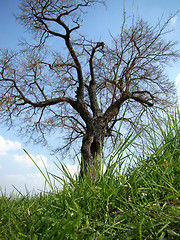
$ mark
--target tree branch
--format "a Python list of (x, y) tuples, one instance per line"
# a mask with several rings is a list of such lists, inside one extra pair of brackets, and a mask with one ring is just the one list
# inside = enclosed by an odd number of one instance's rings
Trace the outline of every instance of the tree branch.
[(104, 121), (107, 125), (119, 112), (120, 107), (128, 98), (129, 100), (129, 95), (125, 94), (123, 94), (121, 98), (117, 100), (108, 107), (104, 114), (103, 119), (104, 117)]
[(91, 105), (91, 108), (93, 112), (93, 115), (96, 116), (101, 114), (101, 111), (99, 107), (97, 99), (97, 95), (96, 82), (94, 74), (93, 61), (94, 55), (96, 51), (99, 47), (104, 47), (104, 42), (98, 42), (95, 47), (92, 48), (92, 52), (90, 56), (89, 64), (90, 70), (91, 79), (90, 84), (88, 88), (90, 101)]

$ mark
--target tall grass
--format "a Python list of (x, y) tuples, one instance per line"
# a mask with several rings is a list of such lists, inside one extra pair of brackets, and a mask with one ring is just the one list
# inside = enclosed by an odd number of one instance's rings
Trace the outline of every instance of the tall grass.
[[(93, 179), (89, 176), (81, 182), (78, 180), (78, 176), (72, 176), (65, 165), (59, 161), (56, 165), (63, 172), (65, 177), (60, 177), (46, 171), (44, 175), (41, 171), (52, 191), (48, 193), (43, 192), (32, 196), (28, 191), (26, 195), (8, 196), (2, 193), (0, 200), (0, 238), (5, 239), (70, 239), (74, 240), (87, 239), (135, 239), (180, 239), (180, 208), (179, 203), (180, 177), (180, 113), (177, 109), (175, 112), (167, 115), (163, 126), (155, 118), (152, 126), (146, 127), (147, 139), (147, 144), (144, 149), (144, 152), (140, 155), (131, 152), (131, 145), (136, 138), (129, 135), (120, 142), (106, 160), (106, 166), (103, 171), (99, 171), (99, 175)], [(52, 177), (63, 186), (59, 191), (51, 182), (50, 177)], [(128, 164), (126, 168), (124, 166), (125, 162)]]

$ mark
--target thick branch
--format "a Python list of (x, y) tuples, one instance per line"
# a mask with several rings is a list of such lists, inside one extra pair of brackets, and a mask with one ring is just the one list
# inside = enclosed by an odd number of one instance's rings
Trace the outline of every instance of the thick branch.
[(91, 105), (91, 108), (93, 112), (93, 115), (96, 116), (100, 114), (101, 112), (100, 108), (99, 107), (97, 99), (97, 95), (96, 82), (94, 74), (93, 61), (94, 55), (96, 51), (99, 47), (104, 47), (104, 43), (102, 42), (98, 42), (100, 43), (97, 43), (95, 47), (93, 47), (89, 62), (90, 71), (91, 79), (90, 84), (88, 88), (90, 101)]
[[(77, 6), (77, 7), (72, 10), (67, 12), (67, 13), (60, 14), (56, 19), (52, 18), (48, 18), (43, 15), (43, 18), (36, 16), (37, 20), (45, 26), (45, 31), (55, 36), (65, 39), (65, 42), (68, 49), (75, 63), (77, 70), (78, 79), (79, 83), (79, 86), (77, 90), (77, 99), (82, 102), (84, 97), (84, 87), (83, 76), (82, 72), (81, 65), (75, 52), (71, 43), (70, 38), (70, 33), (80, 27), (80, 24), (77, 24), (77, 26), (71, 29), (61, 20), (62, 15), (65, 15), (71, 13), (71, 12), (76, 10), (80, 5)], [(44, 21), (52, 21), (57, 23), (61, 26), (63, 27), (66, 32), (66, 35), (61, 34), (57, 32), (50, 30), (48, 26)]]
[(143, 105), (147, 105), (148, 107), (152, 107), (154, 104), (151, 102), (150, 102), (147, 100), (141, 97), (130, 96), (132, 97), (130, 98), (142, 104)]
[[(142, 104), (143, 105), (147, 105), (148, 107), (152, 107), (154, 105), (152, 101), (153, 101), (154, 98), (152, 94), (148, 91), (134, 91), (131, 96), (130, 98)], [(147, 99), (148, 98), (144, 95), (147, 94), (149, 95), (151, 99)], [(140, 96), (135, 96), (137, 94)], [(151, 100), (151, 103), (150, 101)]]
[(122, 97), (110, 105), (104, 114), (104, 118), (105, 124), (106, 124), (112, 120), (119, 112), (120, 107), (129, 97), (129, 95), (125, 94), (123, 94)]
[(79, 86), (77, 90), (77, 99), (79, 102), (83, 102), (84, 104), (84, 84), (82, 70), (81, 65), (75, 52), (73, 48), (70, 40), (70, 36), (68, 32), (65, 39), (66, 45), (75, 63), (77, 71)]

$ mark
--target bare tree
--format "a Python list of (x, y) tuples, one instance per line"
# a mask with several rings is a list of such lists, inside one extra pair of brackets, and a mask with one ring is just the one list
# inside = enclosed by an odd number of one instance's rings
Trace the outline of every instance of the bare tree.
[[(164, 108), (174, 103), (175, 95), (175, 87), (164, 72), (164, 66), (179, 57), (174, 47), (176, 42), (165, 40), (164, 35), (168, 33), (167, 27), (170, 19), (162, 25), (159, 21), (156, 26), (151, 26), (140, 18), (127, 27), (125, 13), (120, 33), (117, 37), (112, 37), (113, 44), (110, 48), (105, 42), (94, 42), (77, 33), (81, 26), (82, 16), (86, 8), (102, 1), (98, 0), (20, 0), (20, 14), (16, 16), (17, 20), (36, 36), (39, 42), (31, 46), (27, 41), (21, 51), (1, 50), (0, 61), (1, 72), (0, 81), (0, 107), (1, 119), (11, 125), (17, 118), (17, 124), (36, 141), (46, 140), (46, 133), (58, 128), (68, 130), (67, 143), (65, 147), (69, 147), (75, 140), (82, 139), (81, 154), (82, 152), (81, 176), (87, 175), (87, 171), (93, 172), (96, 161), (99, 165), (101, 151), (105, 140), (116, 133), (116, 125), (122, 120), (123, 108), (126, 102), (129, 101), (127, 112), (126, 122), (133, 125), (135, 119), (138, 115), (140, 120), (148, 113), (148, 109), (156, 110)], [(53, 36), (61, 40), (65, 48), (61, 49), (61, 42), (59, 49), (55, 50), (47, 48), (48, 39)]]

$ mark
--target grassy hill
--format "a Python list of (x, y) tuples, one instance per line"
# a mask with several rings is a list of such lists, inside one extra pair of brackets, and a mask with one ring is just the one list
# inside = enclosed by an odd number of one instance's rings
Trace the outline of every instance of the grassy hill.
[[(51, 186), (52, 191), (48, 193), (42, 193), (34, 195), (26, 194), (27, 195), (7, 196), (2, 192), (0, 199), (0, 239), (70, 239), (74, 240), (87, 239), (118, 239), (122, 240), (139, 239), (157, 239), (161, 240), (166, 239), (180, 239), (180, 173), (180, 113), (177, 109), (176, 113), (168, 114), (163, 125), (154, 119), (153, 125), (147, 127), (145, 130), (147, 134), (147, 142), (141, 155), (134, 153), (129, 154), (128, 150), (136, 138), (129, 135), (122, 140), (114, 149), (106, 160), (106, 167), (104, 171), (99, 171), (99, 174), (92, 179), (89, 175), (85, 180), (80, 182), (77, 176), (71, 176), (66, 166), (59, 162), (59, 168), (64, 172), (65, 178), (61, 178), (50, 173), (46, 172), (46, 180)], [(57, 190), (57, 188), (51, 185), (50, 176), (53, 176), (57, 181), (62, 183), (62, 190)], [(134, 163), (123, 167), (125, 163), (130, 163), (130, 161)]]

